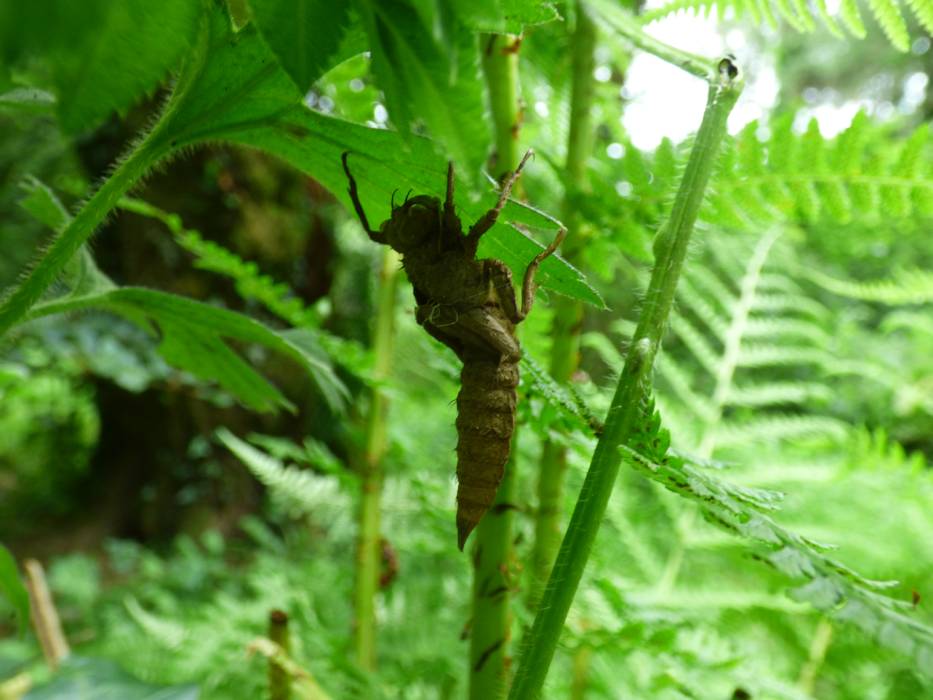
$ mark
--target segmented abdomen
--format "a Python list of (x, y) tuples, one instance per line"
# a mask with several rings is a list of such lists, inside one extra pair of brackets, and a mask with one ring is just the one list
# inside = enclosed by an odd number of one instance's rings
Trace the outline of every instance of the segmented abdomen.
[(482, 357), (465, 357), (461, 375), (461, 388), (457, 399), (458, 415), (456, 423), (458, 435), (457, 453), (458, 457), (457, 470), (458, 481), (457, 512), (458, 546), (462, 550), (467, 537), (493, 503), (509, 455), (511, 439), (515, 426), (516, 392), (519, 376), (517, 363), (503, 360), (494, 360), (487, 355)]

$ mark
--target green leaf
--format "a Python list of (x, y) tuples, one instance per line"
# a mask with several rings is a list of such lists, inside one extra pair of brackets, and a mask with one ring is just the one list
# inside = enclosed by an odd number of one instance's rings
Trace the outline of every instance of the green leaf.
[(350, 0), (335, 0), (325, 3), (318, 0), (250, 0), (254, 20), (267, 43), (278, 58), (281, 64), (300, 90), (305, 91), (328, 69), (342, 59), (339, 53), (342, 40), (351, 24)]
[(27, 87), (16, 87), (0, 94), (0, 108), (3, 108), (25, 112), (42, 113), (52, 110), (56, 103), (56, 98), (52, 93), (42, 89)]
[(219, 3), (215, 3), (182, 70), (174, 95), (153, 139), (156, 144), (174, 149), (208, 140), (228, 137), (241, 129), (252, 127), (298, 104), (302, 95), (254, 26), (250, 25), (235, 33), (229, 17)]
[(74, 134), (95, 126), (113, 111), (123, 112), (141, 97), (152, 92), (189, 46), (203, 6), (198, 0), (165, 0), (156, 4), (145, 0), (85, 0), (78, 3), (65, 0), (47, 1), (40, 3), (19, 3), (11, 18), (23, 38), (25, 49), (43, 51), (50, 60), (61, 123), (65, 131)]
[[(159, 130), (158, 140), (167, 140), (175, 148), (219, 137), (273, 153), (319, 181), (349, 205), (340, 157), (344, 151), (351, 151), (351, 165), (360, 184), (360, 195), (373, 223), (389, 217), (393, 189), (408, 190), (443, 197), (446, 180), (446, 163), (431, 141), (416, 137), (404, 138), (395, 132), (371, 128), (322, 115), (299, 104), (301, 95), (252, 26), (234, 35), (225, 13), (215, 10), (204, 30), (193, 58), (185, 68), (164, 125)], [(501, 222), (484, 238), (480, 253), (493, 255), (510, 265), (519, 280), (524, 267), (543, 246)], [(578, 271), (554, 255), (542, 264), (537, 280), (546, 288), (603, 307), (603, 302)], [(501, 219), (548, 231), (549, 238), (559, 225), (554, 219), (529, 208), (510, 201)], [(457, 200), (463, 217), (473, 221), (493, 205), (497, 195), (490, 188), (478, 202), (462, 196)], [(483, 121), (481, 105), (476, 119), (458, 111), (455, 122)], [(469, 175), (459, 183), (469, 191)], [(471, 153), (485, 153), (485, 143)]]
[[(62, 231), (72, 222), (72, 218), (53, 190), (30, 174), (19, 184), (25, 195), (18, 203), (37, 220), (57, 232)], [(106, 290), (114, 287), (112, 280), (99, 269), (86, 244), (66, 263), (60, 280), (68, 286), (70, 295), (84, 295)]]
[(363, 23), (369, 37), (373, 73), (385, 94), (390, 119), (402, 131), (408, 131), (415, 122), (423, 123), (435, 140), (441, 143), (457, 164), (466, 170), (467, 178), (476, 179), (485, 163), (491, 136), (485, 114), (484, 95), (480, 74), (477, 38), (454, 18), (447, 18), (444, 13), (432, 13), (433, 24), (428, 26), (415, 8), (399, 0), (363, 0), (360, 4)]
[(559, 19), (559, 14), (552, 3), (538, 0), (453, 0), (454, 11), (465, 25), (475, 31), (495, 33), (521, 34), (525, 27), (549, 22)]
[(33, 690), (24, 696), (23, 700), (197, 700), (200, 694), (198, 687), (193, 685), (159, 686), (144, 683), (129, 675), (115, 663), (106, 659), (69, 657), (49, 683)]
[(896, 582), (867, 579), (824, 553), (828, 547), (786, 529), (765, 513), (778, 507), (779, 495), (773, 492), (746, 488), (725, 481), (690, 466), (669, 451), (670, 437), (654, 407), (653, 398), (647, 397), (641, 405), (641, 419), (628, 444), (620, 448), (624, 457), (635, 470), (674, 493), (697, 504), (711, 523), (748, 540), (755, 558), (773, 567), (797, 584), (787, 592), (795, 600), (808, 603), (828, 615), (854, 624), (872, 639), (916, 659), (917, 663), (933, 650), (933, 629), (907, 616), (908, 603), (883, 595), (879, 591), (893, 587)]
[(292, 408), (290, 404), (278, 390), (260, 375), (228, 344), (228, 340), (259, 344), (288, 356), (297, 362), (308, 372), (329, 405), (336, 410), (342, 408), (347, 396), (346, 390), (327, 363), (292, 341), (252, 319), (234, 312), (175, 295), (148, 289), (125, 287), (100, 294), (69, 298), (39, 305), (33, 310), (32, 317), (95, 308), (103, 309), (122, 315), (141, 326), (151, 329), (150, 323), (156, 324), (161, 334), (160, 353), (168, 363), (207, 381), (215, 381), (249, 408), (260, 411), (273, 410), (277, 407)]
[[(443, 199), (446, 186), (446, 164), (428, 139), (414, 138), (406, 142), (397, 133), (382, 129), (374, 129), (323, 115), (300, 105), (279, 116), (275, 124), (237, 132), (231, 139), (272, 153), (312, 176), (330, 190), (350, 209), (346, 177), (340, 161), (341, 153), (350, 151), (349, 165), (358, 183), (360, 197), (372, 226), (390, 217), (390, 203), (394, 190), (428, 194)], [(549, 242), (559, 226), (558, 221), (535, 209), (510, 200), (496, 226), (483, 238), (479, 255), (498, 258), (511, 266), (516, 280), (521, 278), (525, 267), (544, 246), (504, 222), (511, 222), (533, 229), (545, 230), (544, 241)], [(542, 263), (537, 279), (543, 287), (603, 308), (602, 298), (585, 280), (582, 274), (559, 257), (553, 255)], [(477, 201), (464, 194), (470, 183), (457, 177), (457, 209), (462, 221), (472, 223), (495, 203), (498, 195), (490, 186)]]
[(316, 471), (285, 464), (280, 460), (240, 439), (225, 428), (219, 428), (215, 435), (250, 471), (269, 491), (273, 499), (293, 517), (316, 514), (318, 518), (322, 516), (322, 509), (340, 509), (348, 499), (346, 493), (340, 493), (340, 483), (334, 475), (323, 475)]
[(21, 189), (25, 192), (25, 196), (19, 201), (20, 206), (28, 212), (38, 221), (44, 224), (54, 231), (64, 228), (71, 220), (70, 214), (58, 198), (50, 188), (33, 176), (27, 176), (20, 184)]
[(24, 630), (29, 623), (30, 604), (28, 593), (21, 580), (15, 559), (6, 547), (0, 544), (0, 592), (14, 608), (17, 618), (18, 625), (20, 630)]

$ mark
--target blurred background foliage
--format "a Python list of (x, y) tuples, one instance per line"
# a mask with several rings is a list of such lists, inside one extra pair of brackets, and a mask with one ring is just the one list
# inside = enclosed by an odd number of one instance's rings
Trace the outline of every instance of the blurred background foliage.
[[(214, 144), (171, 163), (133, 195), (184, 222), (181, 234), (154, 217), (122, 210), (94, 238), (93, 259), (112, 280), (181, 293), (279, 323), (284, 316), (243, 285), (258, 273), (275, 280), (333, 361), (354, 399), (347, 415), (336, 415), (293, 368), (270, 355), (252, 356), (300, 410), (293, 414), (252, 414), (221, 390), (166, 365), (155, 350), (157, 339), (112, 316), (93, 313), (26, 324), (0, 353), (0, 538), (15, 554), (45, 559), (68, 637), (80, 656), (110, 659), (144, 683), (200, 686), (200, 698), (253, 699), (265, 694), (264, 660), (245, 651), (274, 607), (289, 612), (294, 655), (335, 698), (450, 698), (463, 696), (470, 576), (468, 562), (453, 546), (456, 361), (415, 325), (409, 288), (401, 288), (391, 378), (383, 520), (385, 583), (379, 597), (379, 667), (368, 674), (348, 659), (356, 499), (380, 252), (325, 189), (267, 154)], [(860, 41), (791, 32), (732, 19), (715, 25), (723, 37), (740, 30), (748, 54), (778, 77), (777, 103), (724, 153), (658, 371), (658, 403), (679, 450), (712, 461), (732, 480), (787, 493), (779, 521), (809, 537), (839, 545), (837, 558), (869, 577), (901, 581), (893, 593), (929, 623), (933, 582), (933, 322), (929, 279), (897, 278), (899, 270), (932, 270), (930, 144), (916, 138), (926, 183), (899, 212), (883, 193), (847, 193), (846, 218), (785, 178), (785, 193), (750, 192), (747, 184), (821, 167), (815, 155), (824, 147), (832, 173), (834, 140), (812, 135), (808, 117), (853, 99), (865, 110), (848, 132), (867, 146), (857, 172), (897, 174), (906, 139), (933, 118), (930, 39), (912, 23), (910, 51), (898, 55), (876, 28)], [(742, 543), (705, 523), (694, 507), (623, 470), (548, 685), (547, 697), (933, 699), (933, 688), (909, 659), (787, 597), (782, 576), (749, 558)], [(561, 173), (568, 127), (569, 31), (575, 8), (557, 4), (562, 20), (529, 27), (521, 47), (522, 140), (539, 155), (522, 178), (525, 199), (554, 214), (566, 188), (578, 213), (581, 267), (611, 310), (586, 314), (582, 362), (573, 382), (598, 416), (605, 410), (636, 316), (654, 232), (666, 209), (690, 141), (638, 149), (623, 125), (631, 54), (608, 30), (600, 33), (590, 192), (575, 191)], [(24, 177), (36, 176), (73, 209), (103, 176), (167, 96), (165, 85), (118, 114), (98, 115), (90, 129), (43, 109), (0, 108), (0, 285), (11, 285), (50, 233), (21, 206)], [(520, 412), (518, 557), (529, 552), (534, 514), (533, 472), (544, 438), (562, 440), (570, 450), (565, 512), (573, 506), (594, 440), (560, 428), (565, 419), (532, 382), (524, 382)], [(380, 129), (393, 124), (367, 57), (358, 55), (328, 72), (306, 95), (310, 108)], [(56, 86), (55, 62), (10, 51), (0, 77), (0, 93), (23, 85)], [(36, 642), (15, 634), (12, 614), (2, 621), (0, 679), (28, 669), (42, 679)], [(553, 312), (544, 292), (521, 335), (528, 356), (544, 362)], [(213, 274), (210, 253), (182, 240), (187, 230), (253, 264), (249, 272)], [(514, 635), (519, 638), (531, 615), (519, 605)], [(758, 195), (779, 211), (756, 211)]]

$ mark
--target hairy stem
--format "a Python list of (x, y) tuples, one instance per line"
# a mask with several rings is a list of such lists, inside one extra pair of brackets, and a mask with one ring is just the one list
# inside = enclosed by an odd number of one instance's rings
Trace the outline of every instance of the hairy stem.
[[(562, 220), (570, 233), (562, 251), (565, 259), (573, 265), (582, 247), (578, 229), (579, 220), (572, 189), (583, 194), (588, 190), (586, 162), (592, 152), (593, 142), (592, 112), (595, 83), (594, 73), (595, 59), (596, 27), (584, 3), (577, 3), (576, 24), (572, 37), (570, 121), (565, 169), (567, 180), (570, 184), (565, 192), (562, 210)], [(566, 448), (559, 442), (548, 440), (543, 447), (537, 487), (538, 502), (535, 523), (535, 536), (531, 559), (531, 585), (528, 598), (529, 608), (534, 609), (539, 600), (560, 544), (561, 520), (566, 465)], [(553, 339), (550, 361), (550, 371), (553, 378), (562, 385), (570, 381), (579, 364), (580, 336), (584, 311), (582, 302), (561, 296), (555, 299), (551, 335)]]
[(621, 459), (620, 447), (627, 443), (640, 415), (640, 408), (650, 381), (650, 373), (671, 308), (693, 228), (719, 147), (726, 133), (726, 121), (741, 89), (737, 68), (728, 58), (717, 63), (717, 79), (710, 84), (707, 107), (669, 218), (657, 235), (654, 244), (655, 262), (639, 322), (606, 419), (604, 431), (598, 443), (524, 650), (509, 697), (515, 699), (535, 698), (539, 696), (568, 613), (590, 554), (618, 472)]
[(394, 339), (395, 302), (400, 261), (396, 253), (385, 245), (383, 250), (377, 297), (377, 312), (373, 351), (375, 359), (373, 374), (374, 386), (371, 392), (370, 405), (365, 427), (365, 447), (360, 466), (361, 478), (361, 500), (359, 505), (356, 574), (354, 593), (354, 613), (353, 646), (357, 662), (362, 669), (373, 670), (376, 664), (376, 637), (375, 600), (379, 587), (382, 550), (380, 521), (381, 497), (384, 475), (382, 463), (386, 448), (386, 423), (388, 400), (380, 385), (390, 376)]
[[(510, 664), (511, 618), (510, 607), (513, 569), (512, 534), (517, 466), (514, 447), (517, 443), (517, 432), (512, 439), (513, 448), (493, 504), (476, 528), (473, 558), (474, 569), (472, 611), (472, 626), (469, 655), (469, 699), (474, 700), (492, 700), (504, 695), (508, 686), (508, 672)], [(518, 167), (520, 118), (518, 102), (518, 50), (520, 39), (509, 35), (485, 35), (483, 39), (484, 51), (483, 61), (495, 131), (496, 157), (494, 174), (500, 181)]]
[(68, 263), (116, 206), (121, 197), (135, 185), (167, 152), (166, 148), (153, 145), (155, 141), (150, 137), (135, 147), (64, 229), (56, 237), (18, 287), (5, 299), (0, 307), (0, 337), (23, 319), (48, 288), (62, 273)]

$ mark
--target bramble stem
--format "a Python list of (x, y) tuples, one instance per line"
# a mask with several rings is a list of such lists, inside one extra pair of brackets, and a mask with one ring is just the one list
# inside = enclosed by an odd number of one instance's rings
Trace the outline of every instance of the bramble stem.
[[(512, 549), (515, 489), (517, 474), (515, 448), (517, 441), (517, 432), (512, 439), (512, 451), (493, 504), (477, 525), (474, 538), (473, 561), (472, 625), (469, 655), (469, 700), (491, 700), (504, 696), (508, 685), (512, 617), (510, 607), (512, 597), (514, 561)], [(520, 126), (518, 94), (518, 47), (521, 39), (507, 35), (484, 35), (481, 42), (484, 50), (483, 62), (495, 130), (496, 158), (494, 175), (500, 182), (518, 167), (520, 155), (518, 139)]]
[(380, 386), (391, 374), (394, 339), (395, 302), (400, 261), (398, 254), (384, 245), (379, 282), (376, 323), (373, 347), (375, 362), (370, 404), (365, 427), (365, 450), (361, 462), (361, 497), (358, 514), (358, 529), (354, 609), (353, 644), (357, 663), (366, 670), (374, 670), (376, 665), (376, 637), (375, 598), (378, 593), (382, 555), (381, 532), (381, 499), (384, 476), (383, 461), (386, 450), (386, 426), (388, 399)]
[(3, 302), (0, 308), (0, 338), (24, 318), (48, 288), (62, 273), (69, 262), (116, 206), (118, 202), (167, 152), (165, 148), (153, 144), (154, 140), (148, 137), (134, 149), (86, 203), (66, 227), (59, 233), (22, 282)]

